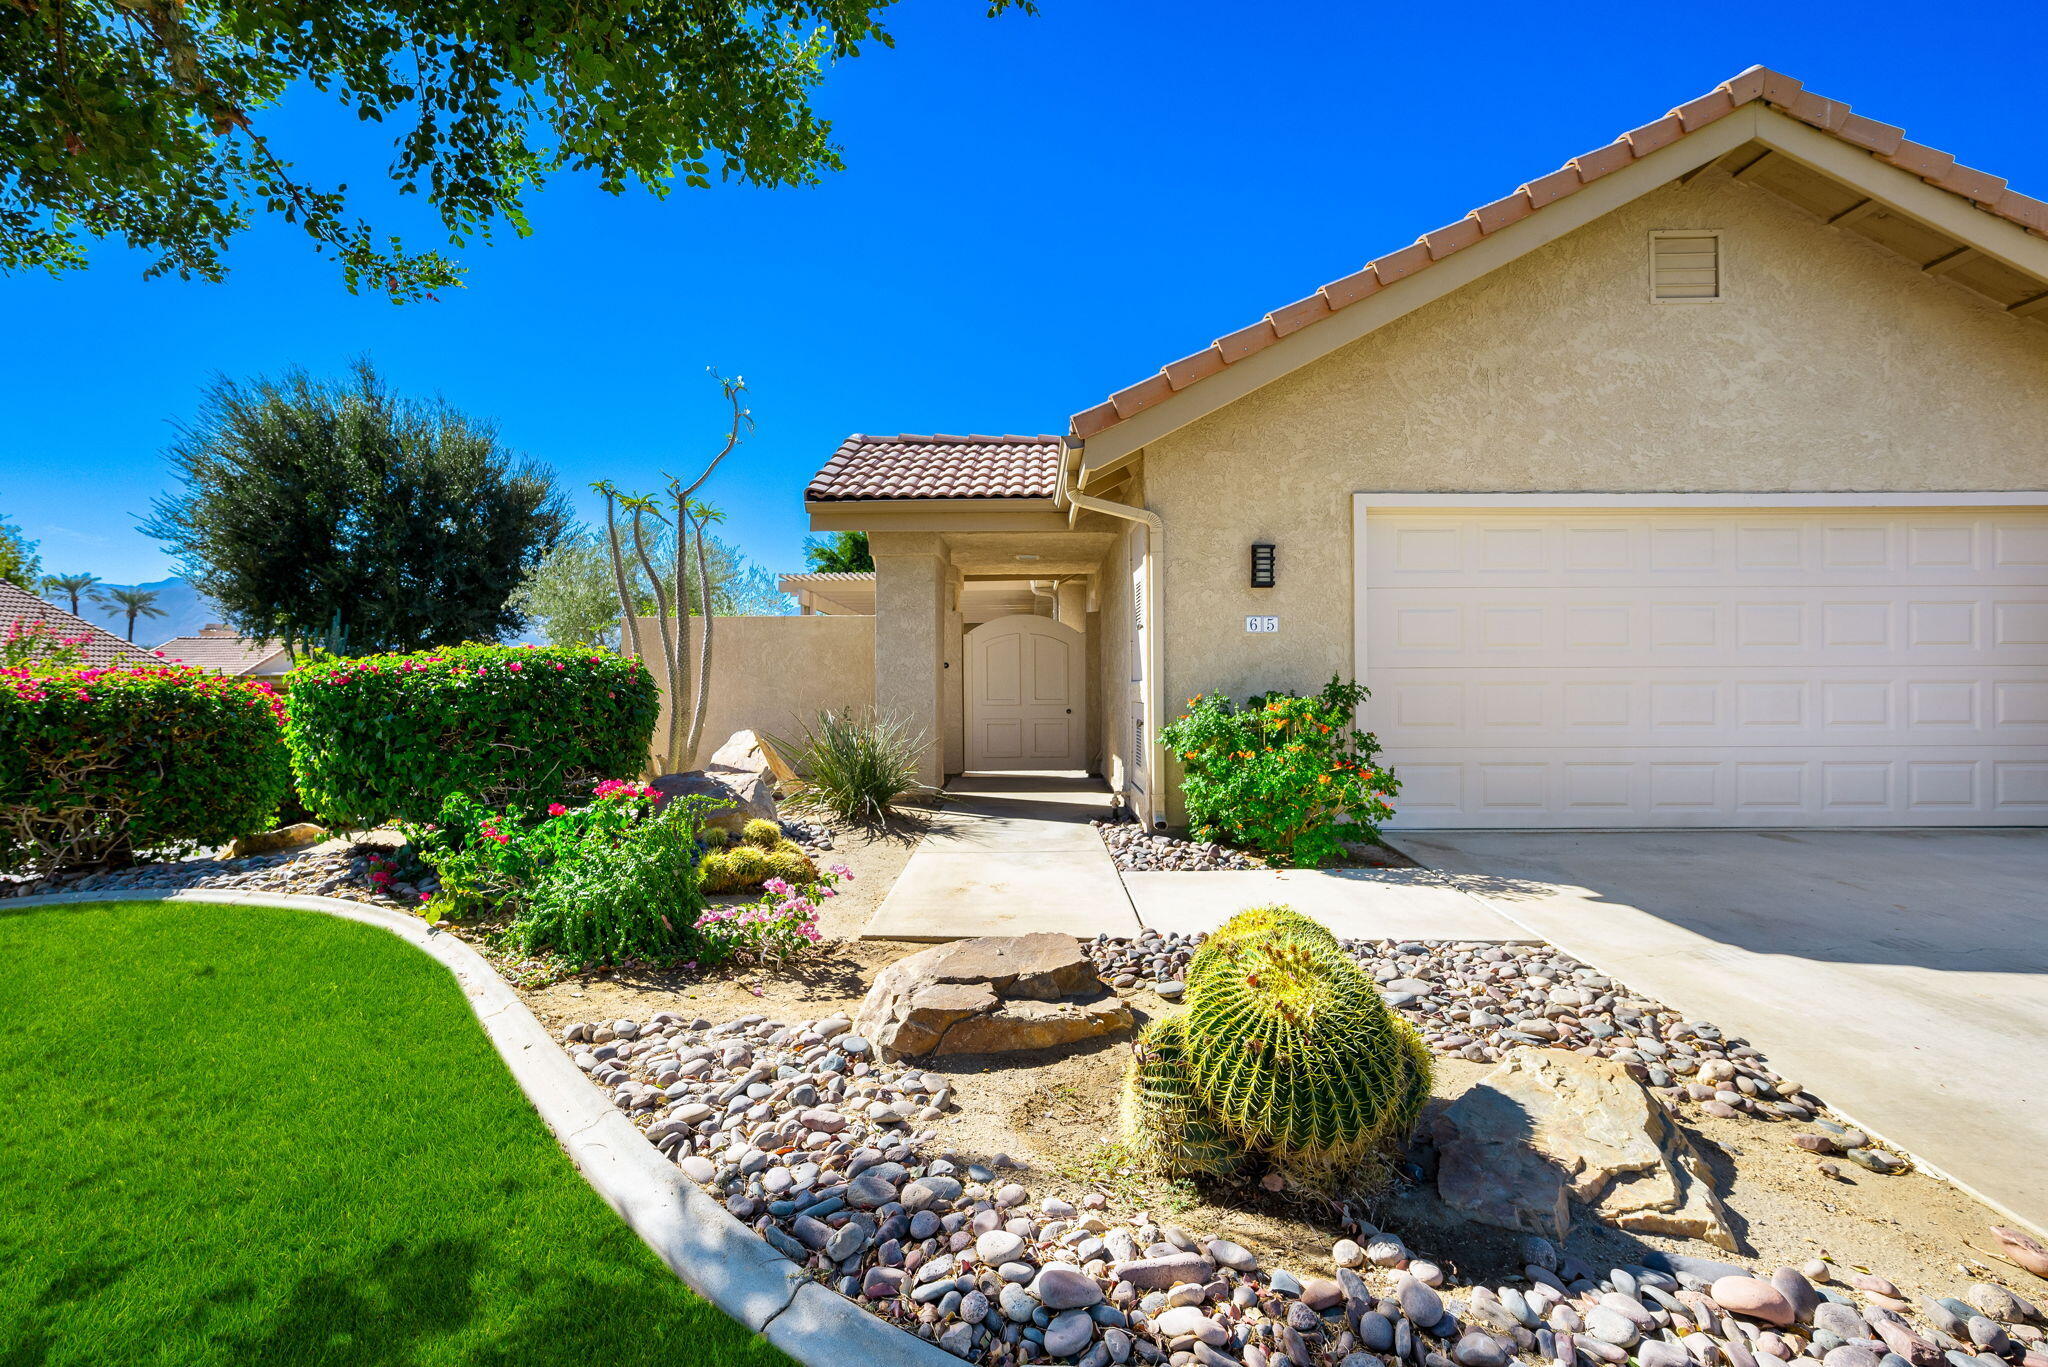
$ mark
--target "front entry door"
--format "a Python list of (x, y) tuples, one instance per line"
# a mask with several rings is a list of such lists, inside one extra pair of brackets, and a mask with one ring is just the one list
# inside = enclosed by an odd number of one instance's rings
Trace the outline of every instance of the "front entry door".
[(966, 763), (969, 770), (1073, 770), (1085, 768), (1084, 637), (1074, 629), (1034, 615), (1012, 615), (979, 625), (966, 634)]

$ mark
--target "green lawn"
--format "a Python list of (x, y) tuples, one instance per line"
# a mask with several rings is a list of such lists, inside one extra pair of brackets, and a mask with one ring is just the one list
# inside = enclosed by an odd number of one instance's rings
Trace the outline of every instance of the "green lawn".
[(495, 1054), (450, 975), (384, 931), (307, 912), (171, 902), (0, 908), (0, 1367), (243, 1364), (488, 1364), (579, 1367), (790, 1364), (679, 1283), (580, 1179)]

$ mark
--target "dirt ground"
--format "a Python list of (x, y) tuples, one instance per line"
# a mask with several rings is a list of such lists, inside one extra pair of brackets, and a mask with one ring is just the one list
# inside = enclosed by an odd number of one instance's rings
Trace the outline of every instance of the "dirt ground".
[[(1918, 1173), (1881, 1177), (1842, 1161), (1842, 1181), (1821, 1175), (1812, 1156), (1788, 1143), (1796, 1124), (1708, 1117), (1689, 1107), (1683, 1121), (1713, 1172), (1742, 1248), (1733, 1254), (1703, 1242), (1623, 1233), (1586, 1220), (1575, 1223), (1566, 1249), (1596, 1266), (1637, 1263), (1651, 1248), (1772, 1267), (1822, 1256), (1842, 1267), (1878, 1272), (1914, 1296), (1951, 1295), (1971, 1280), (1997, 1280), (2038, 1301), (2048, 1286), (1995, 1256), (1986, 1226), (1998, 1218), (1945, 1183)], [(1328, 1274), (1330, 1243), (1345, 1232), (1340, 1214), (1323, 1199), (1265, 1192), (1253, 1183), (1224, 1189), (1146, 1177), (1128, 1164), (1116, 1142), (1127, 1036), (1045, 1053), (947, 1059), (928, 1070), (956, 1078), (957, 1108), (937, 1123), (932, 1153), (1011, 1168), (1036, 1196), (1105, 1193), (1112, 1219), (1145, 1211), (1198, 1233), (1234, 1238), (1269, 1262), (1309, 1274)], [(833, 824), (835, 847), (822, 862), (844, 862), (856, 875), (823, 909), (820, 927), (829, 940), (818, 955), (779, 973), (739, 972), (706, 981), (656, 973), (582, 975), (522, 993), (544, 1024), (650, 1015), (663, 1009), (718, 1022), (756, 1013), (784, 1021), (853, 1013), (879, 969), (928, 945), (856, 939), (926, 827), (923, 814), (911, 811), (886, 833)], [(1517, 1235), (1464, 1221), (1441, 1206), (1429, 1185), (1394, 1178), (1383, 1192), (1363, 1202), (1363, 1214), (1463, 1280), (1518, 1276)], [(1440, 1057), (1433, 1106), (1449, 1104), (1492, 1067)], [(1140, 1022), (1175, 1008), (1142, 988), (1126, 996)]]

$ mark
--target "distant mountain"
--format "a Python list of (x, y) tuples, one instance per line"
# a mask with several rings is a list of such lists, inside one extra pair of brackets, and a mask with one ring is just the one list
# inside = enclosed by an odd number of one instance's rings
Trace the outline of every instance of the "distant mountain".
[[(99, 584), (94, 586), (95, 591), (136, 587), (157, 592), (156, 606), (167, 614), (162, 617), (139, 617), (135, 624), (135, 639), (138, 645), (150, 647), (175, 637), (197, 634), (204, 626), (220, 621), (219, 610), (188, 581), (180, 577), (138, 585)], [(97, 605), (81, 597), (79, 615), (121, 637), (127, 637), (126, 617), (118, 608)], [(46, 599), (68, 610), (68, 596), (56, 593), (44, 593)]]

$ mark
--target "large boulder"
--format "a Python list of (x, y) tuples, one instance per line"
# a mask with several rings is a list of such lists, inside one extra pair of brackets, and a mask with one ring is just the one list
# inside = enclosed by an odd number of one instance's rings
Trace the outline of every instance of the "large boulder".
[(909, 956), (882, 971), (857, 1012), (853, 1028), (889, 1058), (1009, 1052), (1055, 1047), (1129, 1028), (1134, 1021), (1128, 1008), (1103, 986), (1077, 940), (1067, 935), (1043, 933), (1012, 937), (987, 937), (944, 945)]
[(798, 782), (798, 775), (788, 758), (777, 749), (774, 743), (756, 731), (748, 729), (735, 732), (712, 756), (704, 768), (714, 774), (732, 772), (756, 775), (764, 779), (774, 788), (786, 791)]
[(773, 822), (779, 819), (771, 782), (759, 775), (727, 771), (689, 771), (655, 777), (651, 786), (667, 796), (701, 796), (726, 805), (706, 814), (705, 825), (737, 833), (749, 820), (760, 818)]
[(1619, 1062), (1562, 1050), (1522, 1049), (1439, 1114), (1431, 1125), (1439, 1153), (1438, 1193), (1447, 1206), (1475, 1221), (1561, 1241), (1569, 1230), (1573, 1201), (1604, 1223), (1635, 1231), (1702, 1239), (1732, 1251), (1737, 1245), (1707, 1169), (1683, 1131)]

